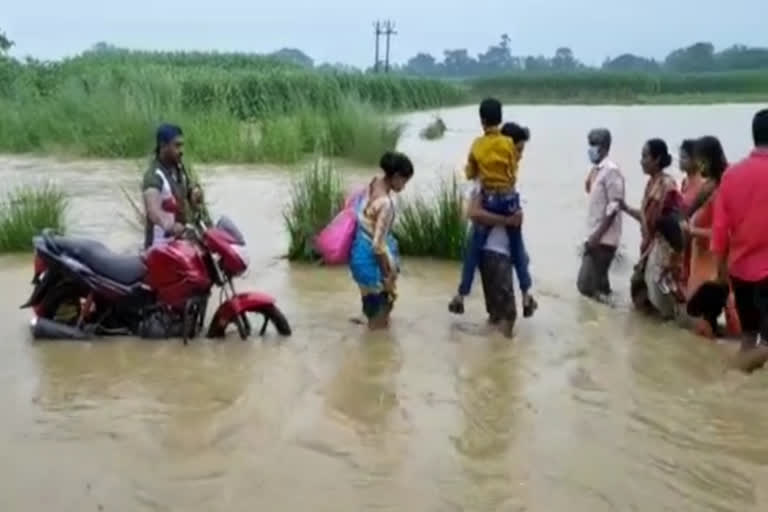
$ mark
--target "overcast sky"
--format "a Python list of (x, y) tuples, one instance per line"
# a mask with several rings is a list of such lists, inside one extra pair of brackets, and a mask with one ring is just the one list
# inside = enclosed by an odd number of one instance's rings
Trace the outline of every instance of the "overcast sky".
[(670, 50), (700, 40), (712, 41), (718, 48), (736, 43), (768, 46), (768, 33), (765, 29), (768, 0), (732, 0), (724, 4), (715, 0), (584, 0), (381, 0), (282, 0), (2, 0), (0, 27), (17, 44), (12, 55), (51, 59), (75, 54), (102, 40), (119, 46), (143, 49), (185, 49), (256, 52), (267, 52), (283, 47), (298, 47), (319, 62), (344, 62), (363, 67), (373, 62), (373, 21), (377, 18), (392, 18), (399, 33), (392, 41), (392, 60), (402, 62), (421, 50), (440, 56), (445, 48), (467, 48), (473, 54), (484, 50), (506, 32), (511, 36), (513, 54), (552, 54), (558, 46), (570, 46), (578, 57), (587, 63), (598, 64), (606, 57), (628, 52), (663, 58)]

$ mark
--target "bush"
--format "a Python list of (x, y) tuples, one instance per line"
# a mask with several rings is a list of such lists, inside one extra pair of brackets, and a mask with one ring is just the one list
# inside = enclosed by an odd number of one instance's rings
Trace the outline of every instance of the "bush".
[(399, 210), (394, 232), (399, 244), (400, 253), (405, 256), (431, 257), (440, 259), (461, 260), (465, 247), (468, 225), (463, 206), (463, 198), (455, 177), (450, 180), (443, 180), (439, 185), (436, 196), (427, 198), (423, 196), (404, 201)]
[(32, 242), (33, 237), (38, 235), (44, 229), (48, 228), (60, 233), (65, 232), (65, 216), (68, 202), (64, 193), (53, 185), (47, 184), (40, 186), (26, 186), (18, 188), (8, 193), (0, 204), (0, 252), (21, 252), (29, 250), (33, 247)]
[(434, 140), (442, 138), (447, 129), (447, 127), (442, 119), (438, 116), (426, 127), (420, 132), (420, 136), (424, 139), (429, 140)]

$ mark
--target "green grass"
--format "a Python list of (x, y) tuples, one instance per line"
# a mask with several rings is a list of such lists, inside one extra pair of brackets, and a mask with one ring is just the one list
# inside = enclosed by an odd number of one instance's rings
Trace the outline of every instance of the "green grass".
[(310, 167), (299, 175), (294, 182), (291, 189), (289, 202), (283, 214), (284, 223), (289, 236), (290, 243), (287, 256), (289, 260), (297, 261), (312, 261), (316, 260), (313, 248), (313, 240), (316, 234), (321, 230), (333, 219), (343, 206), (345, 192), (341, 175), (334, 167), (330, 160), (317, 158)]
[(43, 229), (48, 228), (60, 233), (65, 232), (65, 216), (68, 203), (66, 196), (61, 190), (52, 185), (47, 184), (39, 186), (24, 186), (11, 191), (0, 201), (0, 252), (22, 252), (32, 249), (32, 238), (39, 234)]
[(687, 74), (683, 73), (625, 73), (584, 71), (569, 73), (520, 73), (473, 79), (466, 82), (472, 97), (477, 99), (487, 96), (495, 96), (507, 103), (530, 104), (698, 104), (733, 102), (763, 102), (768, 100), (768, 71), (754, 71)]
[(402, 130), (388, 121), (391, 113), (460, 103), (466, 99), (463, 87), (435, 80), (378, 75), (304, 70), (254, 56), (120, 52), (114, 55), (91, 55), (54, 63), (22, 63), (0, 58), (0, 109), (4, 116), (0, 128), (0, 151), (58, 153), (89, 157), (143, 157), (153, 148), (153, 129), (163, 120), (180, 124), (185, 131), (189, 156), (200, 161), (258, 162), (297, 162), (322, 143), (329, 146), (332, 154), (371, 164), (383, 150), (394, 146)]
[(429, 140), (436, 140), (443, 137), (447, 129), (447, 127), (442, 119), (438, 115), (435, 119), (420, 132), (420, 136), (424, 139)]
[(439, 259), (460, 260), (464, 250), (468, 223), (463, 210), (463, 198), (455, 177), (450, 180), (443, 180), (439, 185), (435, 196), (421, 196), (408, 200), (404, 200), (398, 211), (398, 216), (394, 231), (401, 254), (405, 256), (428, 257)]

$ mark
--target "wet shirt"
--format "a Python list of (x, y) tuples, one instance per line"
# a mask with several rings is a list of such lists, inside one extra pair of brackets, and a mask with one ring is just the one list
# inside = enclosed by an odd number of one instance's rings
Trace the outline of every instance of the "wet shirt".
[(479, 180), (484, 190), (493, 191), (507, 191), (513, 189), (516, 185), (520, 155), (511, 138), (502, 134), (498, 128), (488, 128), (484, 135), (475, 139), (470, 150), (465, 173), (468, 180)]
[(768, 148), (755, 149), (748, 158), (730, 167), (724, 174), (715, 200), (713, 230), (711, 245), (712, 251), (720, 255), (728, 255), (729, 274), (738, 279), (749, 282), (757, 282), (768, 278), (768, 229), (765, 225), (768, 221)]
[[(595, 233), (606, 218), (618, 210), (620, 202), (625, 199), (625, 180), (618, 166), (609, 159), (605, 159), (590, 171), (589, 190), (589, 202), (587, 220), (587, 238)], [(610, 226), (600, 240), (600, 244), (612, 247), (618, 247), (622, 233), (622, 214), (617, 214)]]
[[(158, 160), (153, 160), (145, 174), (142, 181), (142, 192), (151, 189), (157, 190), (160, 194), (162, 214), (168, 217), (169, 221), (184, 223), (186, 204), (187, 190), (188, 186), (185, 173), (178, 170), (167, 170)], [(145, 247), (149, 247), (166, 238), (165, 231), (162, 227), (152, 224), (147, 213), (145, 232)]]
[[(510, 245), (507, 229), (503, 226), (492, 226), (487, 237), (483, 250), (492, 252), (509, 257), (511, 256)], [(473, 183), (473, 184), (469, 192), (470, 200), (481, 194), (481, 187), (479, 183)]]

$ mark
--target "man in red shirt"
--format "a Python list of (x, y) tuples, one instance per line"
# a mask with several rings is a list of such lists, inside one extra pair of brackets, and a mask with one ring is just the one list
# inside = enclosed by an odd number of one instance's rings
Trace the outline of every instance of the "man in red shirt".
[(743, 330), (750, 338), (743, 348), (768, 347), (768, 108), (757, 113), (753, 120), (753, 134), (755, 147), (750, 156), (729, 168), (724, 174), (716, 196), (711, 247), (717, 259), (720, 277), (723, 282), (729, 277), (733, 287), (736, 305)]

